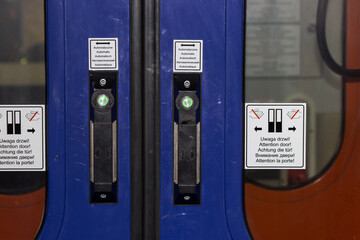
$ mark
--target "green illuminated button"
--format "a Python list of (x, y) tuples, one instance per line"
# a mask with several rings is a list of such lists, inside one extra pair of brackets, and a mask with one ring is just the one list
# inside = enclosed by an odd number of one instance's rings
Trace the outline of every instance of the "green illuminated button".
[(187, 96), (183, 98), (181, 102), (183, 107), (187, 109), (191, 108), (192, 107), (194, 102), (193, 99)]
[(108, 105), (109, 101), (109, 97), (104, 94), (102, 94), (98, 96), (97, 100), (97, 104), (102, 107), (104, 107)]

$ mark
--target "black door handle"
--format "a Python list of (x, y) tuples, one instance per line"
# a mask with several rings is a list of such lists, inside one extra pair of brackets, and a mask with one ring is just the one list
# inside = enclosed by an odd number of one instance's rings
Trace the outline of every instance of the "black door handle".
[(174, 113), (174, 204), (200, 204), (200, 74), (174, 74), (174, 87), (175, 105), (176, 107)]
[(92, 203), (109, 203), (116, 202), (117, 193), (116, 189), (117, 181), (117, 144), (116, 97), (116, 88), (117, 72), (111, 72), (99, 71), (97, 72), (90, 72), (91, 93), (90, 106), (90, 170), (90, 198)]

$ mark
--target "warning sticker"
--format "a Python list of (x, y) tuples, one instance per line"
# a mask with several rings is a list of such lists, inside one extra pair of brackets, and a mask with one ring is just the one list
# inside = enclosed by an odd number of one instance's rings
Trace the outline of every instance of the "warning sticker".
[(0, 171), (46, 171), (45, 144), (45, 105), (0, 105)]
[(174, 40), (174, 55), (173, 72), (202, 72), (203, 56), (203, 40)]
[(245, 104), (245, 169), (306, 169), (306, 103), (274, 103), (270, 104), (252, 103)]
[(89, 38), (89, 70), (118, 70), (118, 38)]

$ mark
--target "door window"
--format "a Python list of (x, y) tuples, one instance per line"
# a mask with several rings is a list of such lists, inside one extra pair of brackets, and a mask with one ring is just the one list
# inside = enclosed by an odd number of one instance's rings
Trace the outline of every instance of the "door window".
[[(45, 86), (45, 36), (44, 1), (40, 0), (23, 1), (19, 0), (5, 0), (0, 2), (0, 30), (1, 34), (0, 43), (0, 105), (10, 105), (45, 104), (46, 95)], [(40, 172), (32, 171), (5, 171), (0, 168), (0, 221), (3, 225), (0, 229), (0, 237), (6, 239), (33, 239), (37, 233), (42, 221), (45, 203), (45, 189), (46, 175), (44, 171)], [(8, 150), (3, 148), (0, 144), (0, 156)], [(0, 139), (6, 138), (6, 133), (0, 132)]]
[[(300, 1), (296, 0), (270, 1), (264, 0), (247, 0), (247, 6), (245, 56), (245, 102), (252, 103), (294, 103), (298, 102), (307, 104), (306, 159), (306, 170), (245, 170), (246, 181), (270, 188), (292, 188), (304, 185), (315, 179), (329, 167), (336, 157), (342, 141), (343, 125), (343, 95), (344, 87), (341, 76), (334, 74), (324, 63), (317, 47), (316, 28), (316, 21), (317, 1), (309, 0)], [(339, 64), (344, 62), (343, 10), (344, 1), (332, 1), (328, 8), (328, 15), (333, 17), (328, 18), (326, 33), (328, 42), (332, 54)]]

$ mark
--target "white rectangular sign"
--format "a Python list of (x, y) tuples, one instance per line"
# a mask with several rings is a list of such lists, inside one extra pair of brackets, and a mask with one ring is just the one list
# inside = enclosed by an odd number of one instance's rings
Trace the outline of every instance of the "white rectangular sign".
[(173, 53), (174, 54), (173, 59), (173, 72), (202, 72), (203, 62), (203, 40), (174, 40)]
[(118, 70), (118, 38), (89, 38), (89, 70)]
[(0, 171), (45, 171), (46, 167), (45, 146), (46, 142), (45, 131), (45, 105), (0, 105)]
[(267, 104), (257, 103), (247, 103), (245, 106), (245, 169), (306, 169), (306, 103), (271, 103)]

